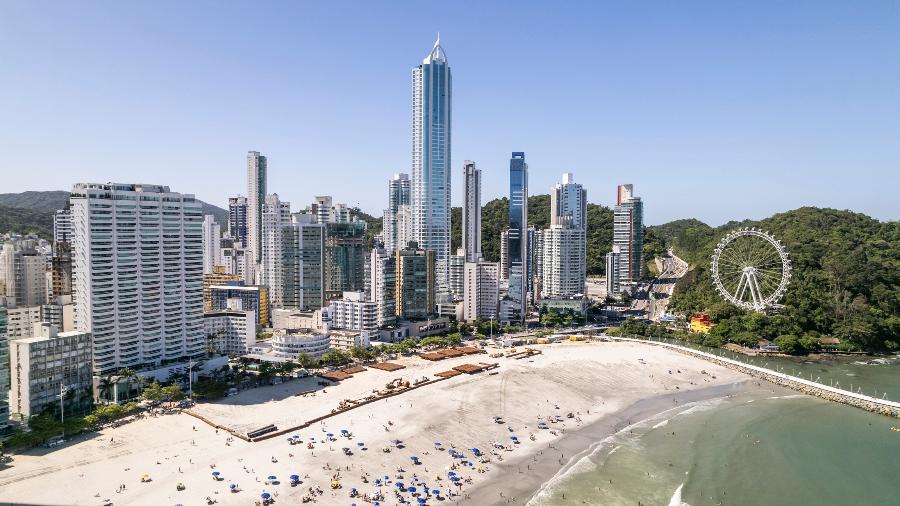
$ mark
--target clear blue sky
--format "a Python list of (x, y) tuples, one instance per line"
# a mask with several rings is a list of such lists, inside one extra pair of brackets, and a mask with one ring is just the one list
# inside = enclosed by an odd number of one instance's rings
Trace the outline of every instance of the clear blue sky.
[(458, 202), (462, 160), (473, 159), (483, 171), (485, 200), (505, 194), (510, 151), (525, 151), (530, 165), (530, 193), (545, 193), (562, 172), (573, 171), (593, 202), (611, 205), (617, 183), (631, 183), (644, 200), (648, 225), (691, 216), (717, 225), (731, 219), (756, 218), (805, 205), (848, 208), (884, 219), (900, 219), (900, 6), (897, 2), (815, 1), (517, 2), (82, 2), (2, 1), (0, 9), (0, 192), (70, 188), (75, 181), (159, 182), (219, 205), (245, 189), (245, 155), (252, 148), (269, 156), (269, 188), (300, 209), (316, 194), (327, 194), (376, 214), (385, 204), (387, 178), (410, 167), (410, 69), (427, 54), (439, 30), (454, 73), (453, 146), (454, 202)]

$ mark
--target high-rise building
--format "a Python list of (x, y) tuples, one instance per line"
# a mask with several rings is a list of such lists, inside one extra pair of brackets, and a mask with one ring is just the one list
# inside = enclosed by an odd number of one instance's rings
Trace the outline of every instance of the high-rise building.
[[(408, 174), (399, 173), (393, 176), (388, 185), (388, 207), (384, 210), (383, 225), (383, 236), (385, 249), (392, 252), (397, 250), (410, 240), (409, 236), (401, 238), (400, 228), (409, 229), (409, 224), (399, 224), (397, 219), (408, 219), (408, 211), (411, 200), (411, 188)], [(407, 215), (401, 218), (401, 206)]]
[(509, 238), (509, 229), (503, 229), (501, 233), (500, 242), (500, 279), (505, 282), (508, 282), (509, 276), (509, 254), (508, 250)]
[(203, 267), (201, 203), (192, 195), (173, 192), (167, 186), (138, 184), (80, 184), (73, 186), (70, 202), (72, 212), (73, 284), (76, 329), (93, 335), (93, 368), (95, 374), (107, 374), (126, 367), (134, 369), (202, 356), (204, 352), (202, 283)]
[(562, 176), (562, 182), (556, 184), (551, 192), (551, 225), (559, 224), (567, 217), (571, 217), (570, 224), (567, 220), (566, 225), (586, 230), (587, 226), (587, 201), (586, 190), (579, 184), (574, 182), (574, 177), (572, 173), (564, 173)]
[(242, 247), (247, 247), (248, 207), (247, 198), (242, 196), (230, 197), (228, 206), (229, 214), (228, 233), (235, 241), (240, 242)]
[(512, 302), (512, 313), (507, 315), (511, 319), (521, 322), (525, 319), (527, 307), (528, 275), (528, 263), (527, 259), (528, 247), (527, 241), (528, 217), (528, 166), (523, 152), (513, 152), (510, 163), (509, 229), (507, 235), (507, 252), (509, 275), (509, 286), (507, 298)]
[(325, 225), (316, 222), (314, 215), (303, 213), (295, 213), (290, 224), (284, 228), (283, 277), (284, 281), (283, 296), (284, 307), (299, 309), (306, 311), (320, 309), (325, 304), (324, 293), (325, 282), (324, 275)]
[(314, 202), (307, 208), (307, 213), (315, 216), (318, 223), (347, 223), (355, 219), (352, 215), (351, 210), (346, 204), (340, 203), (334, 204), (332, 196), (316, 196)]
[[(9, 407), (8, 398), (10, 387), (10, 371), (9, 348), (9, 341), (7, 335), (7, 317), (6, 308), (0, 304), (0, 434), (6, 432), (9, 426)], [(1, 303), (3, 298), (0, 298)]]
[(425, 319), (434, 314), (436, 305), (435, 298), (435, 255), (433, 251), (420, 248), (415, 241), (411, 241), (407, 247), (396, 252), (396, 298), (396, 314), (398, 318), (408, 320), (420, 320)]
[(621, 253), (620, 246), (614, 245), (611, 252), (607, 253), (606, 258), (606, 291), (608, 296), (618, 296), (622, 291), (620, 275), (619, 271), (621, 264)]
[(5, 280), (5, 293), (6, 299), (17, 306), (30, 306), (44, 304), (47, 299), (47, 282), (46, 271), (47, 261), (45, 257), (37, 251), (32, 241), (18, 241), (4, 244), (0, 253), (0, 279)]
[(326, 233), (324, 262), (325, 296), (326, 300), (340, 299), (345, 291), (349, 292), (363, 290), (365, 286), (365, 265), (368, 254), (366, 232), (366, 223), (359, 220), (346, 222), (326, 223), (325, 227)]
[(340, 300), (329, 301), (328, 312), (332, 328), (359, 331), (371, 336), (376, 334), (379, 327), (378, 320), (378, 303), (368, 300), (364, 292), (345, 292)]
[(263, 207), (267, 193), (267, 158), (256, 151), (249, 151), (247, 157), (247, 211), (246, 215), (247, 231), (247, 239), (244, 245), (246, 249), (248, 284), (256, 279), (257, 266), (260, 262), (262, 257), (262, 217)]
[(203, 220), (202, 227), (203, 261), (203, 273), (208, 274), (213, 272), (214, 267), (222, 265), (221, 242), (221, 227), (215, 220), (214, 215), (205, 215)]
[(478, 262), (481, 258), (481, 171), (475, 167), (475, 162), (467, 160), (464, 162), (463, 177), (463, 197), (461, 230), (462, 234), (462, 245), (465, 256), (465, 262)]
[(614, 209), (613, 238), (613, 245), (619, 247), (619, 268), (620, 286), (633, 284), (640, 279), (642, 268), (643, 222), (642, 218), (643, 210), (641, 198), (633, 196), (633, 184), (618, 185), (617, 194), (617, 204)]
[(43, 322), (42, 306), (18, 306), (14, 307), (7, 307), (7, 333), (8, 339), (12, 340), (30, 337), (34, 329), (34, 325)]
[(557, 221), (557, 223), (542, 231), (542, 267), (541, 298), (569, 298), (579, 295), (583, 295), (585, 290), (585, 258), (586, 254), (583, 230), (568, 223), (572, 218), (568, 216)]
[(586, 192), (580, 184), (575, 183), (571, 172), (562, 175), (562, 182), (555, 185), (551, 193), (551, 205), (550, 228), (543, 231), (541, 241), (543, 250), (540, 255), (542, 263), (541, 270), (541, 298), (569, 298), (584, 294), (586, 277), (586, 231), (587, 223)]
[(369, 284), (370, 290), (369, 299), (377, 304), (377, 317), (379, 327), (394, 325), (396, 321), (396, 252), (390, 251), (385, 248), (377, 247), (371, 251), (369, 266), (371, 279)]
[(464, 296), (464, 268), (466, 263), (465, 254), (462, 248), (459, 248), (456, 254), (450, 257), (449, 272), (449, 284), (451, 294), (454, 300), (462, 300)]
[(499, 288), (499, 263), (481, 262), (466, 262), (464, 269), (464, 286), (463, 320), (470, 322), (478, 319), (483, 320), (497, 319), (498, 314)]
[(438, 38), (432, 49), (422, 62), (412, 70), (412, 108), (413, 112), (412, 167), (411, 181), (412, 195), (413, 240), (422, 248), (434, 252), (437, 289), (441, 295), (449, 294), (449, 280), (451, 189), (451, 121), (452, 85), (450, 65)]
[(53, 219), (53, 236), (54, 244), (61, 242), (65, 242), (67, 243), (71, 241), (71, 211), (67, 208), (55, 211)]
[(283, 243), (285, 227), (291, 223), (290, 202), (281, 202), (277, 194), (266, 195), (262, 213), (262, 227), (261, 254), (258, 277), (261, 284), (268, 287), (269, 295), (269, 303), (274, 307), (283, 307), (284, 303), (283, 293), (284, 281)]
[(57, 327), (45, 322), (36, 324), (27, 337), (9, 342), (10, 384), (9, 408), (22, 421), (41, 413), (49, 407), (60, 408), (60, 391), (66, 392), (64, 399), (65, 415), (85, 412), (91, 405), (92, 372), (91, 367), (92, 357), (91, 334), (83, 331), (58, 332)]

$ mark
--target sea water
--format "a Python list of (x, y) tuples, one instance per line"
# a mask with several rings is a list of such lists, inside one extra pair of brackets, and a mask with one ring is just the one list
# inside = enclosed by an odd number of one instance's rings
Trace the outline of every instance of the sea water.
[(900, 424), (898, 420), (808, 396), (791, 394), (779, 388), (773, 392), (764, 381), (759, 389), (729, 397), (675, 408), (624, 430), (598, 444), (594, 450), (544, 486), (529, 504), (536, 506), (574, 504), (607, 505), (891, 505), (900, 504), (900, 433), (890, 429)]

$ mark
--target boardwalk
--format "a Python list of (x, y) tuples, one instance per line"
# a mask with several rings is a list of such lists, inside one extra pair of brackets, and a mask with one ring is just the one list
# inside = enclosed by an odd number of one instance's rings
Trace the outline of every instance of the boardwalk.
[(779, 372), (766, 368), (752, 365), (706, 352), (665, 342), (619, 337), (610, 339), (621, 341), (636, 342), (668, 348), (736, 370), (809, 395), (813, 395), (824, 399), (857, 407), (873, 412), (894, 417), (900, 418), (900, 403), (853, 392), (833, 387)]

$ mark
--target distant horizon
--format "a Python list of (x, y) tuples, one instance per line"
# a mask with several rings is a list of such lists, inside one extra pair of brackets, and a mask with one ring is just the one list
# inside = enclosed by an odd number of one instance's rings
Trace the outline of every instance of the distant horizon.
[(900, 192), (900, 92), (898, 12), (890, 2), (844, 3), (840, 2), (677, 5), (658, 1), (651, 6), (590, 3), (573, 6), (523, 2), (429, 4), (344, 2), (178, 3), (163, 1), (150, 4), (60, 4), (49, 10), (32, 1), (8, 4), (0, 21), (0, 109), (10, 121), (0, 123), (0, 191), (24, 191), (56, 180), (154, 182), (214, 204), (246, 191), (246, 152), (254, 149), (269, 157), (269, 190), (300, 207), (322, 193), (379, 215), (387, 203), (387, 182), (394, 172), (411, 173), (411, 71), (429, 51), (438, 32), (453, 72), (452, 203), (460, 204), (463, 160), (472, 159), (482, 171), (484, 198), (506, 195), (510, 152), (524, 150), (530, 169), (530, 194), (545, 194), (565, 171), (573, 173), (595, 203), (612, 206), (617, 184), (631, 183), (645, 204), (645, 222), (657, 225), (687, 216), (709, 223), (726, 223), (738, 215), (754, 219), (805, 206), (851, 209), (890, 222), (900, 218), (896, 197)]

